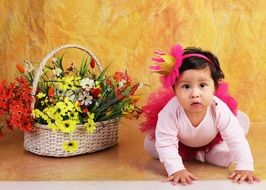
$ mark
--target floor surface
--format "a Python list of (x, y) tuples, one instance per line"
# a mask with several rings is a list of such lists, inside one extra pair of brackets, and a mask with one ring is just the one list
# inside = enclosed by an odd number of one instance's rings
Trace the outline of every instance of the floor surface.
[(214, 180), (210, 181), (206, 180), (204, 181), (197, 181), (190, 185), (185, 186), (179, 185), (173, 186), (172, 184), (155, 181), (68, 181), (38, 182), (27, 181), (19, 182), (12, 182), (8, 181), (0, 182), (0, 188), (3, 189), (13, 190), (17, 189), (22, 190), (48, 190), (46, 189), (53, 190), (71, 190), (75, 189), (82, 190), (126, 190), (145, 190), (149, 189), (154, 190), (180, 190), (178, 189), (187, 190), (206, 190), (221, 189), (232, 190), (230, 189), (239, 190), (266, 190), (266, 181), (250, 185), (246, 183), (242, 184), (236, 184), (229, 182), (226, 180)]
[[(56, 158), (40, 156), (31, 153), (24, 150), (23, 145), (23, 133), (19, 131), (7, 132), (4, 137), (0, 142), (0, 187), (10, 184), (16, 185), (16, 181), (26, 186), (31, 183), (34, 185), (41, 185), (38, 181), (46, 182), (51, 185), (60, 185), (60, 181), (70, 182), (71, 181), (82, 181), (80, 184), (89, 187), (98, 186), (100, 189), (102, 185), (112, 183), (114, 187), (120, 183), (128, 182), (133, 187), (143, 182), (146, 185), (157, 186), (158, 182), (163, 185), (161, 189), (167, 186), (167, 189), (171, 188), (160, 181), (166, 178), (166, 173), (161, 163), (157, 160), (151, 158), (143, 149), (143, 144), (144, 134), (139, 133), (136, 121), (124, 120), (120, 125), (120, 137), (119, 144), (108, 149), (94, 153), (66, 158)], [(266, 143), (265, 139), (266, 129), (266, 124), (252, 123), (248, 137), (255, 162), (255, 172), (257, 176), (263, 180), (266, 180)], [(239, 185), (231, 183), (227, 178), (232, 168), (224, 168), (215, 166), (208, 164), (203, 164), (196, 161), (185, 162), (185, 167), (200, 179), (194, 184), (198, 185), (211, 184), (217, 183), (227, 185)], [(264, 181), (259, 184), (253, 185), (251, 187), (261, 188), (262, 186), (266, 188)], [(245, 184), (240, 185), (248, 189), (251, 185)], [(185, 189), (189, 189), (187, 186)]]

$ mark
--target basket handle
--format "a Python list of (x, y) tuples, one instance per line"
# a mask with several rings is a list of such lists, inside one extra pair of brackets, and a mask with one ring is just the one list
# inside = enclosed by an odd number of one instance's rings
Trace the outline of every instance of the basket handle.
[(38, 86), (38, 82), (42, 74), (42, 72), (45, 66), (49, 59), (53, 57), (55, 54), (64, 49), (73, 48), (79, 49), (85, 52), (91, 56), (94, 59), (97, 66), (100, 71), (104, 70), (100, 62), (94, 54), (90, 51), (84, 47), (79, 45), (73, 44), (66, 44), (61, 46), (60, 46), (56, 48), (51, 51), (44, 57), (40, 63), (39, 67), (36, 73), (35, 77), (33, 81), (32, 92), (33, 100), (31, 104), (31, 108), (32, 110), (34, 109), (35, 99), (34, 97)]

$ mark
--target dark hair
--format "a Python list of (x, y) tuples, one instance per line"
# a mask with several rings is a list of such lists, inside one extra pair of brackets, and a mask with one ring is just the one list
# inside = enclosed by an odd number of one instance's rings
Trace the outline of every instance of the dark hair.
[(220, 67), (220, 65), (217, 57), (210, 52), (201, 50), (200, 48), (188, 47), (189, 48), (185, 48), (184, 51), (183, 55), (195, 53), (204, 55), (205, 56), (212, 62), (210, 64), (206, 59), (199, 57), (194, 56), (183, 59), (183, 61), (181, 67), (179, 68), (179, 72), (180, 74), (187, 70), (192, 69), (199, 69), (199, 70), (209, 67), (211, 72), (211, 76), (214, 81), (215, 88), (216, 88), (217, 90), (219, 81), (224, 78), (224, 75)]

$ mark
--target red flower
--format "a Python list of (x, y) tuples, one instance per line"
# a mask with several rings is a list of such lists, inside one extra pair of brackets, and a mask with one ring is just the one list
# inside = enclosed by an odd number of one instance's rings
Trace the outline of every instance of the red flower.
[(32, 121), (28, 119), (30, 117), (24, 117), (21, 122), (21, 124), (20, 128), (24, 131), (30, 132), (32, 129), (33, 125)]
[(0, 115), (6, 112), (8, 109), (9, 104), (8, 99), (7, 100), (5, 94), (0, 94)]
[(6, 80), (2, 80), (4, 81), (1, 81), (0, 86), (0, 94), (2, 90), (6, 88), (5, 87)]
[(82, 107), (82, 112), (85, 113), (89, 112), (88, 108), (86, 107)]
[(92, 98), (97, 98), (99, 96), (100, 92), (100, 88), (94, 88), (90, 90), (90, 94), (94, 97)]
[(21, 77), (17, 77), (19, 78), (16, 78), (14, 83), (10, 83), (9, 86), (5, 86), (5, 81), (0, 82), (0, 114), (5, 114), (9, 115), (9, 117), (6, 121), (7, 126), (9, 129), (13, 129), (14, 127), (19, 128), (24, 131), (29, 131), (32, 129), (33, 125), (33, 121), (31, 115), (31, 106), (30, 106), (32, 101), (31, 90), (27, 81), (27, 80)]
[(92, 69), (94, 68), (96, 63), (94, 59), (91, 59), (90, 65)]
[(20, 97), (18, 98), (24, 102), (28, 102), (32, 101), (31, 90), (28, 85), (27, 81), (23, 78), (17, 78), (16, 81), (21, 85), (16, 86), (16, 89), (14, 93), (17, 94), (15, 95)]
[(25, 111), (21, 102), (12, 101), (10, 107), (9, 111), (14, 119), (21, 119), (22, 115), (24, 112)]

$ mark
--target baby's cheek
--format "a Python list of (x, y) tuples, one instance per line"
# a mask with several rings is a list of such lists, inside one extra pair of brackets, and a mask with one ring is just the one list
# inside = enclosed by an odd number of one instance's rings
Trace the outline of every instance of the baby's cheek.
[(206, 101), (207, 105), (211, 105), (213, 102), (213, 94), (210, 94), (206, 99)]

